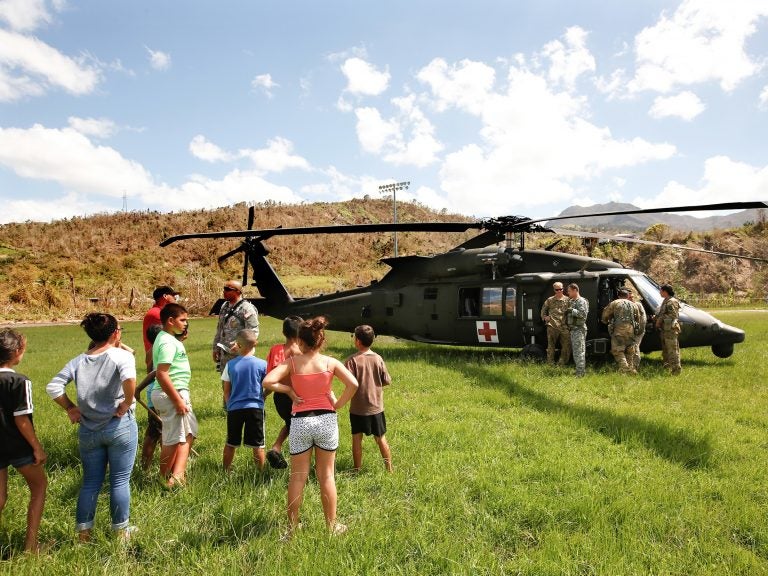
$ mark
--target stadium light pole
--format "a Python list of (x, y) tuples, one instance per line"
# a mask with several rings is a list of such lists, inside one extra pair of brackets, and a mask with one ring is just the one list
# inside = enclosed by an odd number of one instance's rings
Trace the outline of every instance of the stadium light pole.
[[(395, 183), (382, 185), (378, 187), (380, 193), (385, 194), (391, 192), (393, 200), (393, 223), (397, 224), (396, 190), (407, 190), (410, 185), (410, 181), (403, 181)], [(394, 234), (394, 256), (398, 258), (398, 251), (397, 232), (395, 229)]]

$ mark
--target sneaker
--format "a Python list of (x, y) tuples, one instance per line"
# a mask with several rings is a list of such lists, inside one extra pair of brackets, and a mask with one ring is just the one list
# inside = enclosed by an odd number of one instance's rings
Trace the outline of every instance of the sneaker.
[(125, 528), (116, 531), (116, 532), (121, 541), (126, 543), (130, 541), (134, 535), (139, 531), (138, 526), (130, 525)]
[(269, 464), (272, 468), (279, 469), (284, 469), (288, 466), (287, 462), (281, 453), (274, 449), (268, 451), (266, 456)]
[(330, 530), (331, 535), (336, 536), (338, 536), (344, 534), (348, 529), (347, 525), (346, 525), (336, 522)]

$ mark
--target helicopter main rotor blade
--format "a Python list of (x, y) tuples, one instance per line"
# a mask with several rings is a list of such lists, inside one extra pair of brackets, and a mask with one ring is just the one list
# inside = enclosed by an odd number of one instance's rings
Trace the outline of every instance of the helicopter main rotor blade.
[(667, 243), (645, 240), (636, 238), (589, 232), (583, 232), (560, 228), (551, 228), (551, 231), (559, 235), (606, 240), (618, 242), (642, 244), (688, 251), (706, 253), (724, 257), (730, 257), (761, 262), (768, 262), (768, 259), (761, 258), (737, 254), (728, 253), (692, 247), (671, 243)]
[(338, 234), (392, 232), (464, 232), (471, 229), (481, 229), (485, 226), (483, 222), (416, 222), (414, 223), (395, 223), (344, 225), (269, 229), (229, 231), (177, 235), (167, 238), (161, 242), (160, 246), (165, 246), (180, 240), (203, 238), (208, 239), (242, 237), (259, 237), (260, 241), (274, 236), (320, 234)]
[(609, 216), (639, 214), (647, 214), (671, 212), (685, 212), (708, 211), (760, 209), (768, 208), (768, 203), (760, 201), (753, 201), (749, 202), (734, 202), (699, 205), (681, 206), (661, 208), (636, 209), (580, 214), (534, 219), (529, 219), (519, 224), (523, 226), (541, 222), (548, 222), (558, 220), (585, 218), (592, 218), (602, 216)]
[(248, 272), (249, 260), (248, 253), (247, 250), (244, 256), (242, 280), (242, 286), (246, 286), (248, 281)]
[(241, 245), (234, 249), (228, 252), (221, 256), (217, 259), (218, 263), (222, 263), (223, 261), (236, 254), (240, 252), (245, 250), (245, 246), (241, 244)]

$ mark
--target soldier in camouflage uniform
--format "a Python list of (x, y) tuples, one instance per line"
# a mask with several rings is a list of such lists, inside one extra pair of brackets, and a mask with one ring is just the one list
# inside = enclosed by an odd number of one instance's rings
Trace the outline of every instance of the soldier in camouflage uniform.
[(660, 293), (663, 299), (658, 311), (654, 318), (655, 328), (661, 332), (662, 356), (664, 367), (668, 368), (673, 375), (680, 374), (681, 368), (679, 346), (678, 338), (681, 330), (679, 322), (679, 311), (680, 303), (674, 296), (674, 291), (671, 285), (665, 284), (660, 287)]
[(212, 346), (212, 356), (218, 371), (222, 372), (228, 361), (238, 356), (237, 352), (231, 350), (235, 343), (237, 334), (244, 329), (251, 329), (255, 331), (257, 338), (259, 333), (259, 326), (258, 313), (255, 306), (242, 297), (242, 286), (240, 282), (233, 280), (226, 280), (223, 289), (223, 294), (225, 301), (220, 310), (216, 332)]
[(602, 314), (602, 321), (609, 325), (609, 331), (611, 335), (611, 353), (617, 362), (619, 373), (636, 373), (634, 366), (635, 338), (639, 328), (639, 320), (637, 308), (629, 299), (629, 291), (625, 288), (619, 288), (618, 297), (605, 307)]
[(555, 352), (559, 341), (561, 349), (559, 363), (562, 367), (568, 363), (570, 355), (570, 335), (565, 320), (565, 313), (569, 304), (569, 300), (563, 293), (563, 284), (556, 281), (553, 285), (554, 295), (546, 299), (541, 309), (541, 316), (547, 327), (547, 337), (548, 341), (547, 350), (547, 360), (548, 364), (554, 364)]
[(647, 321), (647, 315), (641, 300), (635, 302), (633, 294), (630, 290), (629, 298), (637, 308), (639, 321), (639, 330), (635, 337), (635, 349), (633, 355), (632, 367), (636, 373), (639, 369), (641, 356), (640, 346), (645, 334)]
[(580, 296), (578, 285), (574, 283), (568, 284), (569, 306), (566, 312), (566, 323), (569, 329), (571, 340), (571, 346), (573, 358), (576, 365), (576, 369), (575, 373), (577, 377), (581, 377), (585, 375), (585, 369), (586, 361), (585, 356), (586, 352), (585, 347), (587, 329), (586, 320), (588, 315), (589, 305), (588, 301), (584, 298)]

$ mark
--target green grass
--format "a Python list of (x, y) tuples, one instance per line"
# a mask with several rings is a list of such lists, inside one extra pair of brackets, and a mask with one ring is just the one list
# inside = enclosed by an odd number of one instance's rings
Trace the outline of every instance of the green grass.
[[(429, 346), (383, 338), (376, 343), (395, 380), (384, 394), (395, 472), (386, 475), (373, 440), (364, 442), (364, 472), (352, 475), (347, 411), (340, 413), (342, 440), (337, 462), (340, 519), (351, 527), (346, 536), (334, 538), (325, 533), (316, 482), (309, 481), (302, 510), (304, 528), (290, 544), (277, 542), (285, 523), (286, 471), (270, 471), (260, 478), (244, 449), (239, 449), (230, 478), (219, 470), (226, 425), (220, 407), (220, 387), (210, 359), (209, 342), (214, 327), (212, 319), (193, 319), (187, 345), (193, 368), (192, 400), (200, 422), (200, 435), (185, 491), (166, 495), (138, 469), (133, 474), (132, 521), (141, 529), (130, 548), (123, 548), (110, 538), (107, 494), (100, 500), (94, 544), (74, 543), (74, 511), (80, 477), (75, 431), (62, 411), (44, 393), (45, 384), (60, 367), (88, 343), (78, 327), (28, 328), (29, 351), (19, 369), (34, 380), (36, 427), (48, 453), (49, 490), (41, 537), (54, 543), (52, 551), (38, 559), (21, 554), (27, 492), (17, 474), (11, 470), (10, 496), (0, 529), (0, 572), (15, 574), (377, 574), (768, 574), (768, 493), (765, 480), (768, 443), (768, 400), (765, 393), (766, 315), (732, 311), (717, 316), (747, 331), (747, 339), (729, 360), (716, 359), (708, 349), (683, 349), (683, 377), (670, 378), (662, 371), (659, 353), (644, 358), (639, 377), (620, 377), (610, 364), (589, 365), (587, 378), (573, 379), (571, 371), (522, 363), (517, 352)], [(330, 333), (329, 353), (341, 359), (351, 352), (348, 334)], [(263, 318), (260, 353), (279, 340), (279, 323)], [(125, 340), (140, 349), (139, 324), (126, 323)], [(268, 413), (268, 441), (273, 440), (279, 422), (270, 402)]]

